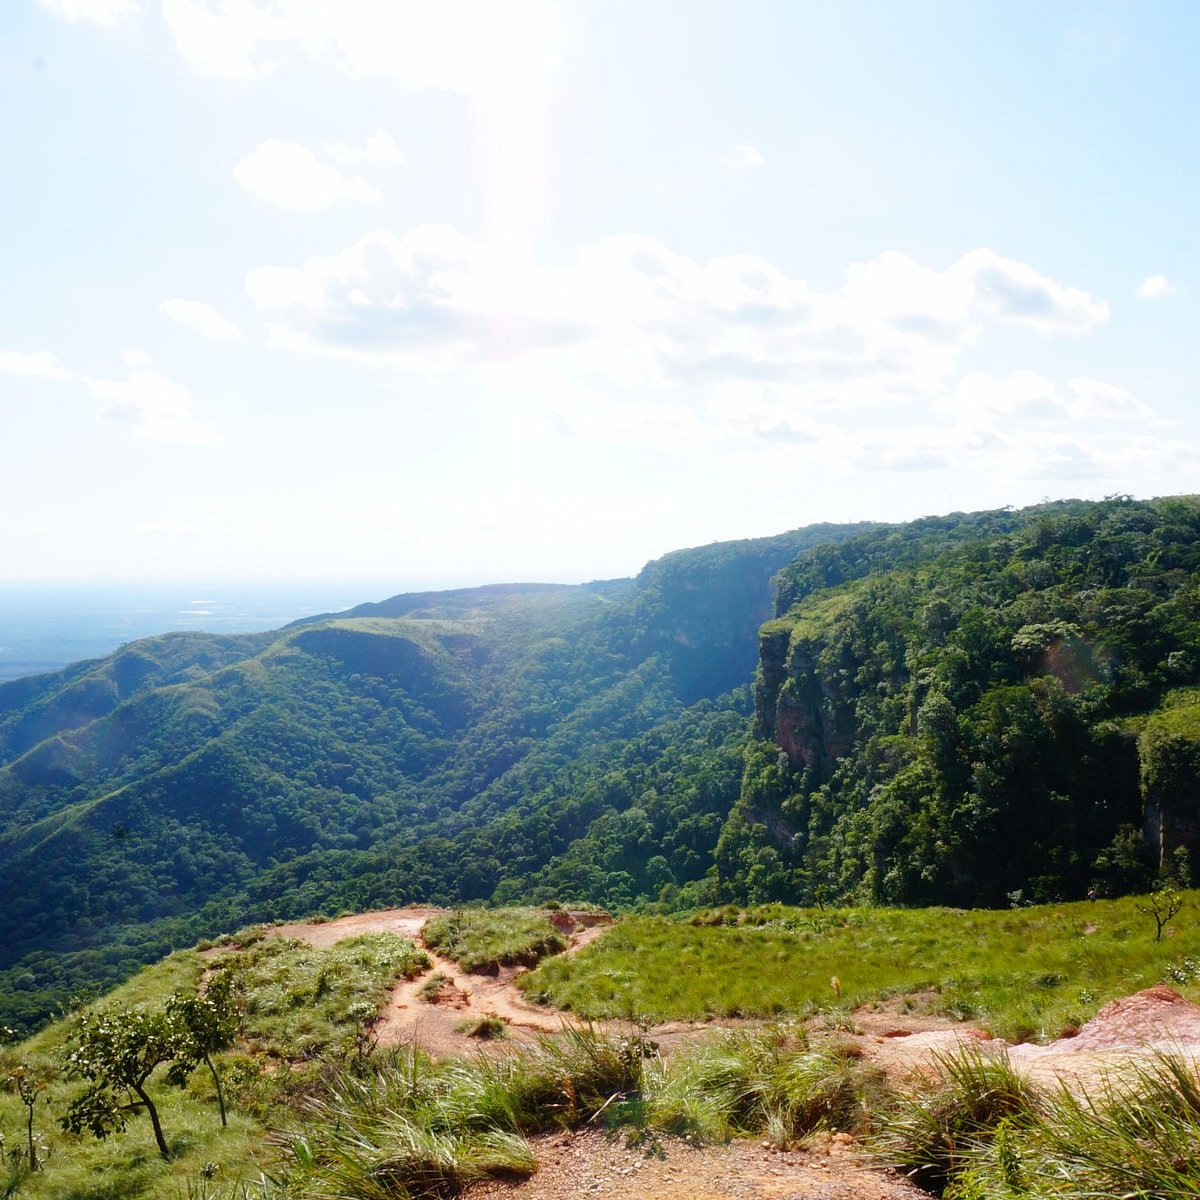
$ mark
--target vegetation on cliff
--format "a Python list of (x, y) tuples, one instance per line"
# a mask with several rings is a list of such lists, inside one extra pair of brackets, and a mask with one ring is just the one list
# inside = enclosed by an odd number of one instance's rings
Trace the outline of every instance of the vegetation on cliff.
[(1186, 881), (1197, 846), (1200, 791), (1193, 685), (1200, 671), (1200, 505), (1194, 497), (1141, 502), (1118, 497), (1101, 503), (1063, 502), (1028, 510), (931, 519), (873, 532), (805, 554), (781, 576), (777, 616), (762, 629), (755, 725), (741, 796), (717, 849), (723, 895), (754, 900), (852, 898), (876, 903), (990, 905), (1136, 889), (1165, 874)]

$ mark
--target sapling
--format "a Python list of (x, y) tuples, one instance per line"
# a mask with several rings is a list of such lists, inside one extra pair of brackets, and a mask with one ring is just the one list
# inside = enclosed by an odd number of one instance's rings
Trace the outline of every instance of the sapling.
[[(34, 1113), (37, 1100), (47, 1088), (47, 1070), (7, 1054), (0, 1064), (0, 1086), (15, 1093), (26, 1109), (26, 1154), (30, 1171), (37, 1172), (40, 1168), (34, 1131)], [(0, 1041), (14, 1041), (18, 1036), (16, 1031), (6, 1026), (0, 1026)]]
[(1161, 941), (1163, 930), (1167, 923), (1181, 911), (1184, 905), (1183, 897), (1172, 887), (1164, 887), (1150, 894), (1144, 903), (1137, 905), (1137, 910), (1153, 918), (1156, 924), (1155, 942)]
[(213, 978), (203, 992), (192, 996), (175, 996), (167, 1004), (167, 1016), (175, 1027), (177, 1051), (167, 1077), (169, 1082), (181, 1086), (201, 1061), (206, 1065), (212, 1077), (216, 1091), (222, 1126), (227, 1126), (226, 1108), (220, 1075), (212, 1056), (231, 1047), (240, 1029), (242, 1017), (237, 1001), (237, 980), (228, 970)]

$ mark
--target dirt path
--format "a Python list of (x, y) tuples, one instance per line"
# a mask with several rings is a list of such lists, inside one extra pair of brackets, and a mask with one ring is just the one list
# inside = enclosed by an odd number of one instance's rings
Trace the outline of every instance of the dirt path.
[[(471, 1200), (858, 1200), (919, 1200), (925, 1193), (872, 1162), (848, 1134), (818, 1135), (801, 1149), (780, 1153), (764, 1143), (741, 1141), (725, 1146), (695, 1147), (671, 1137), (637, 1149), (622, 1139), (590, 1129), (536, 1138), (530, 1143), (539, 1167), (532, 1179), (516, 1182), (495, 1181), (470, 1189)], [(1015, 1065), (1038, 1083), (1085, 1087), (1164, 1051), (1200, 1061), (1200, 1008), (1161, 985), (1108, 1004), (1074, 1037), (1043, 1046), (1011, 1046), (981, 1031), (943, 1018), (903, 1010), (894, 1002), (865, 1007), (854, 1014), (852, 1027), (835, 1031), (859, 1046), (863, 1057), (879, 1065), (894, 1082), (903, 1083), (929, 1070), (934, 1056), (972, 1045), (991, 1053), (1007, 1052)], [(433, 968), (418, 980), (399, 984), (388, 999), (376, 1028), (381, 1045), (413, 1043), (434, 1054), (459, 1054), (487, 1045), (498, 1051), (578, 1022), (572, 1015), (531, 1005), (513, 983), (519, 967), (491, 977), (470, 974), (428, 948)], [(272, 932), (323, 947), (364, 932), (392, 931), (420, 943), (423, 923), (445, 910), (409, 908), (361, 914), (324, 923), (281, 925)], [(655, 1027), (652, 1034), (666, 1052), (721, 1027), (747, 1027), (755, 1022), (732, 1021), (676, 1022)], [(505, 1021), (509, 1035), (501, 1044), (472, 1041), (457, 1026), (490, 1015)], [(560, 926), (573, 953), (602, 935), (605, 926), (585, 926), (564, 913)], [(435, 1004), (420, 996), (420, 988), (435, 971), (446, 977)]]
[(428, 907), (424, 908), (400, 908), (367, 912), (316, 923), (291, 923), (270, 927), (268, 933), (278, 936), (298, 939), (316, 947), (325, 947), (361, 934), (380, 932), (392, 932), (420, 943), (420, 932), (427, 920), (445, 913), (444, 909)]
[[(273, 927), (272, 934), (298, 939), (314, 946), (328, 946), (346, 938), (373, 932), (394, 932), (421, 945), (431, 959), (432, 969), (413, 981), (401, 981), (391, 993), (374, 1028), (380, 1046), (414, 1043), (434, 1055), (461, 1054), (482, 1045), (460, 1028), (492, 1016), (505, 1022), (509, 1045), (531, 1041), (541, 1034), (583, 1024), (571, 1014), (538, 1006), (528, 1001), (512, 981), (524, 968), (504, 968), (495, 976), (472, 974), (425, 946), (420, 933), (426, 921), (447, 911), (435, 908), (403, 908), (358, 914), (321, 923), (295, 923)], [(564, 912), (556, 915), (556, 924), (568, 939), (568, 953), (575, 953), (602, 935), (612, 919), (596, 920), (594, 914)], [(434, 1003), (422, 997), (421, 989), (435, 972), (447, 979)]]
[[(451, 961), (426, 948), (432, 963), (432, 971), (417, 979), (399, 984), (388, 1000), (376, 1028), (382, 1046), (414, 1042), (434, 1055), (463, 1052), (471, 1046), (471, 1040), (458, 1026), (490, 1017), (500, 1018), (507, 1026), (507, 1040), (518, 1043), (530, 1040), (540, 1033), (557, 1031), (565, 1026), (580, 1023), (570, 1014), (532, 1005), (511, 982), (520, 969), (506, 969), (496, 976), (484, 976), (467, 973)], [(421, 998), (420, 990), (432, 972), (447, 977), (436, 1003)]]
[(818, 1137), (804, 1150), (776, 1152), (756, 1142), (734, 1142), (727, 1146), (695, 1147), (677, 1139), (663, 1139), (656, 1147), (630, 1148), (624, 1139), (589, 1130), (584, 1133), (552, 1135), (530, 1141), (539, 1169), (529, 1181), (490, 1183), (470, 1189), (470, 1200), (770, 1200), (928, 1200), (928, 1194), (871, 1163), (848, 1136)]

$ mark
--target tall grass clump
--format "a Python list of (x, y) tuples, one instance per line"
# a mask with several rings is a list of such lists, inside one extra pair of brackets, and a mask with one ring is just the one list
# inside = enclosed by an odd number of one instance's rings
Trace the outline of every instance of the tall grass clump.
[(645, 1061), (640, 1052), (626, 1040), (604, 1037), (591, 1028), (566, 1027), (557, 1036), (540, 1038), (531, 1049), (515, 1060), (511, 1083), (524, 1127), (530, 1130), (577, 1126), (590, 1120), (610, 1104), (641, 1092)]
[(813, 1045), (801, 1029), (778, 1029), (757, 1033), (730, 1033), (682, 1052), (658, 1069), (647, 1089), (647, 1117), (650, 1124), (667, 1132), (712, 1140), (726, 1140), (736, 1135), (765, 1134), (775, 1145), (790, 1146), (817, 1130), (863, 1131), (869, 1123), (869, 1112), (883, 1092), (882, 1075), (836, 1043)]
[(1200, 1075), (1193, 1061), (1165, 1055), (1084, 1090), (1062, 1087), (1050, 1096), (1043, 1113), (1020, 1129), (1006, 1130), (989, 1145), (978, 1145), (962, 1162), (946, 1194), (956, 1200), (982, 1200), (1010, 1196), (1087, 1198), (1091, 1200), (1173, 1200), (1200, 1195)]
[(1038, 1118), (1040, 1103), (1038, 1093), (1012, 1065), (1006, 1055), (989, 1056), (977, 1048), (965, 1048), (955, 1053), (935, 1056), (935, 1075), (924, 1079), (884, 1111), (876, 1141), (885, 1158), (925, 1190), (940, 1195), (951, 1195), (950, 1187), (980, 1150), (998, 1139), (1001, 1147), (1011, 1143), (1012, 1133), (1032, 1127)]
[(427, 945), (457, 962), (464, 970), (475, 973), (496, 973), (501, 966), (534, 966), (545, 957), (561, 953), (568, 947), (568, 941), (552, 923), (547, 911), (530, 908), (504, 908), (498, 909), (460, 908), (428, 921), (422, 929), (422, 937)]
[(284, 1139), (292, 1160), (287, 1194), (348, 1200), (393, 1200), (409, 1197), (441, 1197), (457, 1193), (470, 1184), (495, 1175), (529, 1175), (535, 1167), (529, 1147), (513, 1126), (500, 1094), (492, 1094), (495, 1108), (453, 1102), (456, 1091), (463, 1087), (463, 1063), (442, 1068), (417, 1051), (407, 1048), (379, 1056), (355, 1069), (347, 1068), (329, 1080), (325, 1093), (308, 1101), (302, 1114), (302, 1126)]
[(246, 1043), (257, 1051), (294, 1062), (351, 1052), (363, 1027), (372, 1024), (388, 991), (399, 978), (413, 979), (430, 966), (429, 956), (409, 940), (389, 932), (360, 935), (320, 949), (289, 938), (266, 938), (228, 956), (223, 964), (242, 978), (246, 992)]
[[(598, 942), (576, 954), (550, 957), (517, 983), (532, 998), (595, 1019), (641, 1014), (655, 1020), (701, 1019), (708, 1016), (777, 1018), (910, 997), (919, 1011), (975, 1022), (1009, 1041), (1049, 1041), (1074, 1031), (1110, 1000), (1170, 979), (1190, 999), (1200, 999), (1200, 922), (1177, 921), (1172, 938), (1155, 942), (1155, 924), (1140, 911), (1137, 897), (1002, 910), (799, 909), (776, 905), (708, 910), (689, 917), (626, 916)], [(1187, 893), (1189, 909), (1200, 904), (1200, 893)]]
[(291, 1159), (290, 1189), (295, 1195), (360, 1200), (449, 1196), (486, 1177), (530, 1175), (535, 1166), (525, 1135), (550, 1129), (578, 1127), (640, 1090), (643, 1076), (642, 1062), (625, 1043), (603, 1037), (589, 1029), (566, 1029), (557, 1038), (545, 1037), (528, 1049), (499, 1061), (483, 1057), (435, 1063), (412, 1049), (377, 1054), (366, 1062), (348, 1066), (328, 1079), (324, 1093), (306, 1104), (301, 1126), (284, 1139)]

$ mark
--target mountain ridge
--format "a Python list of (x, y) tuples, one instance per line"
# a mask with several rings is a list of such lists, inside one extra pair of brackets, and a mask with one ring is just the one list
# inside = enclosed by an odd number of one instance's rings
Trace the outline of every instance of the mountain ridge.
[[(35, 998), (61, 998), (81, 979), (107, 980), (183, 941), (254, 917), (299, 916), (320, 907), (375, 903), (389, 898), (458, 900), (490, 897), (513, 870), (523, 877), (544, 867), (611, 807), (629, 808), (633, 776), (598, 786), (613, 747), (626, 746), (638, 778), (654, 773), (660, 750), (638, 750), (638, 739), (657, 728), (679, 764), (709, 755), (709, 748), (689, 749), (684, 731), (709, 730), (724, 752), (720, 787), (704, 803), (715, 809), (697, 833), (681, 811), (674, 823), (687, 841), (666, 873), (678, 884), (704, 875), (720, 819), (735, 797), (741, 758), (732, 745), (749, 713), (748, 697), (719, 700), (726, 681), (748, 682), (756, 651), (744, 632), (770, 613), (769, 577), (808, 543), (841, 533), (829, 526), (673, 554), (661, 567), (649, 563), (638, 578), (577, 585), (502, 585), (402, 595), (252, 635), (169, 634), (129, 644), (113, 655), (30, 681), (0, 686), (0, 896), (15, 933), (0, 951), (0, 992), (11, 1018), (34, 1020)], [(711, 587), (718, 577), (737, 599), (684, 610), (679, 597)], [(653, 854), (640, 852), (614, 896), (630, 900), (647, 885), (640, 877)]]
[(1011, 895), (1041, 897), (1146, 886), (1165, 871), (1187, 874), (1196, 850), (1200, 732), (1180, 706), (1200, 682), (1200, 502), (1194, 496), (1145, 501), (1116, 497), (937, 517), (894, 525), (810, 526), (781, 535), (671, 552), (628, 579), (577, 585), (518, 584), (401, 595), (248, 636), (162, 635), (37, 680), (0, 685), (0, 898), (14, 931), (0, 951), (0, 1019), (30, 1028), (81, 984), (110, 982), (175, 945), (250, 921), (413, 903), (565, 901), (678, 909), (732, 899), (1005, 905)]

